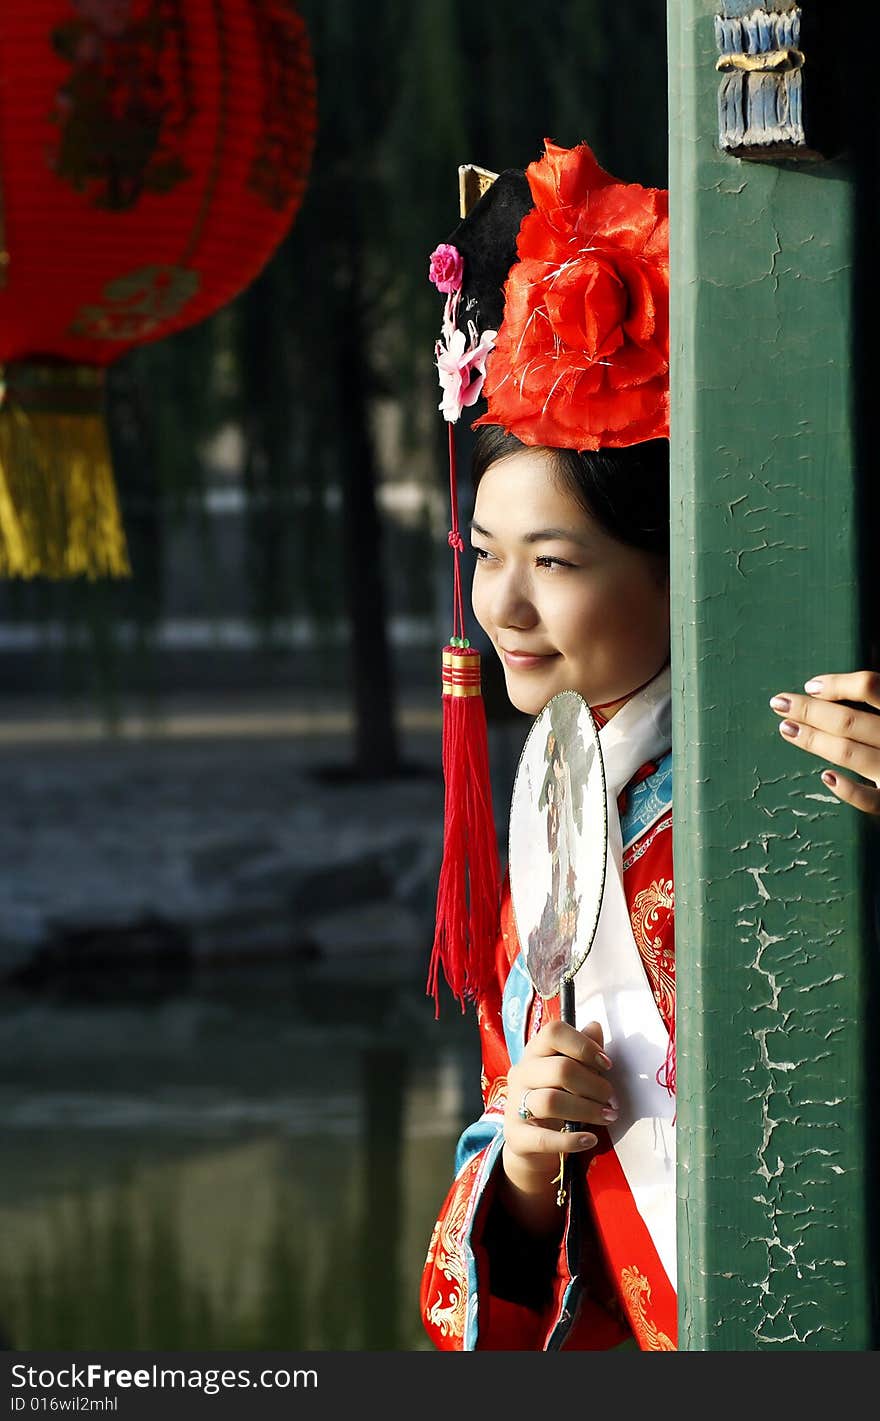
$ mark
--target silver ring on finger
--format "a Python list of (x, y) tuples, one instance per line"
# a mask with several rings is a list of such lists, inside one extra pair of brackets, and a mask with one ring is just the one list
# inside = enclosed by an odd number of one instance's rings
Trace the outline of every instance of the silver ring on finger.
[(518, 1115), (523, 1121), (528, 1122), (534, 1118), (533, 1112), (529, 1108), (527, 1102), (527, 1096), (531, 1093), (531, 1089), (526, 1089), (522, 1095), (518, 1111)]

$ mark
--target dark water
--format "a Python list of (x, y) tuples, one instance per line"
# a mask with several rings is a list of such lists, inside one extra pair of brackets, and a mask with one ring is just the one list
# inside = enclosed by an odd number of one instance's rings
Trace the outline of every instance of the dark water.
[(420, 987), (362, 975), (356, 983), (338, 962), (332, 974), (279, 968), (213, 973), (205, 980), (152, 988), (138, 997), (8, 993), (0, 1010), (0, 1109), (3, 1125), (3, 1163), (0, 1172), (0, 1340), (6, 1348), (410, 1350), (429, 1347), (418, 1317), (418, 1283), (433, 1221), (451, 1178), (454, 1147), (460, 1128), (479, 1111), (476, 1019), (447, 1005), (438, 1023)]

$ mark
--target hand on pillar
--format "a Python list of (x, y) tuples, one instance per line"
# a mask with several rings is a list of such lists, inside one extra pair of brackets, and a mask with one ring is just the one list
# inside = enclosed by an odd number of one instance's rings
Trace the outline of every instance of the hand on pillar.
[(770, 698), (770, 707), (781, 717), (780, 732), (790, 743), (807, 752), (852, 772), (871, 783), (864, 784), (830, 770), (822, 771), (821, 781), (841, 800), (868, 814), (880, 816), (880, 672), (857, 671), (849, 673), (823, 674), (805, 682), (804, 694), (782, 692)]

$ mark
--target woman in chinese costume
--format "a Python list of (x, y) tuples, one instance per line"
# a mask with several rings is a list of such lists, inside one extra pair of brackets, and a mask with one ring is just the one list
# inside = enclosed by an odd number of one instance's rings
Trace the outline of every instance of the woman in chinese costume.
[[(674, 968), (669, 699), (668, 468), (668, 225), (666, 192), (618, 182), (602, 170), (586, 144), (568, 151), (547, 143), (545, 155), (524, 174), (502, 173), (434, 257), (435, 279), (448, 298), (437, 355), (447, 420), (484, 396), (473, 466), (474, 613), (502, 663), (508, 696), (517, 709), (535, 717), (558, 691), (577, 690), (602, 728), (630, 707), (613, 770), (621, 834), (623, 892), (642, 976), (668, 1043), (657, 1062), (656, 1089), (668, 1103), (674, 1082)], [(456, 1177), (434, 1232), (422, 1284), (423, 1319), (435, 1345), (445, 1348), (608, 1348), (634, 1337), (643, 1345), (674, 1346), (675, 1291), (632, 1194), (621, 1209), (622, 1172), (608, 1133), (623, 1108), (598, 1021), (561, 1022), (558, 1001), (535, 994), (524, 968), (505, 882), (497, 939), (475, 969), (480, 945), (470, 941), (470, 994), (476, 1001), (482, 1041), (484, 1114), (460, 1141)], [(575, 1157), (564, 1207), (556, 1202), (560, 1150)], [(457, 964), (443, 959), (448, 981), (458, 981)], [(583, 1122), (577, 1132), (559, 1133), (565, 1120)]]

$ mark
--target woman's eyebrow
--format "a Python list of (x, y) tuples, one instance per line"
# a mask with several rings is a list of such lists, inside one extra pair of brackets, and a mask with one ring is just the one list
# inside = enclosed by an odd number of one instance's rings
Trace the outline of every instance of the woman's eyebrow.
[[(572, 542), (585, 547), (587, 546), (587, 540), (569, 529), (551, 527), (533, 531), (524, 534), (521, 541), (530, 544), (546, 541), (563, 541)], [(495, 536), (472, 519), (470, 524), (471, 530), (479, 535), (492, 540)]]

